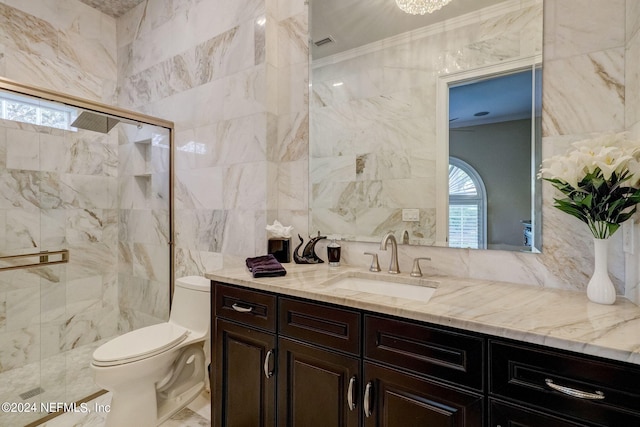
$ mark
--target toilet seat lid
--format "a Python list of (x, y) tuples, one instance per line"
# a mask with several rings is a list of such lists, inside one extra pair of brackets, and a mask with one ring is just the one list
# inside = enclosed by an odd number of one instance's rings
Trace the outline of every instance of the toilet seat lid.
[(126, 333), (111, 340), (97, 348), (93, 354), (93, 363), (100, 366), (109, 366), (132, 362), (150, 357), (170, 349), (185, 340), (189, 334), (189, 330), (180, 326), (170, 323), (162, 323), (150, 326)]

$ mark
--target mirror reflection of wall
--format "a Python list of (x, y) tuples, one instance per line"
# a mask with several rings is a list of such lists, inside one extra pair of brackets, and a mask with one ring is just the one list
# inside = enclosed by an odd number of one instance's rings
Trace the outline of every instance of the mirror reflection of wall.
[[(517, 0), (483, 2), (484, 9), (475, 9), (457, 17), (449, 16), (446, 22), (435, 23), (436, 14), (454, 5), (461, 10), (468, 1), (455, 2), (428, 17), (430, 24), (423, 27), (415, 24), (422, 18), (413, 17), (412, 29), (340, 51), (341, 39), (336, 22), (340, 16), (327, 10), (334, 1), (311, 1), (311, 35), (314, 42), (326, 38), (327, 16), (333, 16), (329, 33), (334, 42), (312, 48), (310, 108), (310, 230), (339, 235), (346, 240), (376, 242), (389, 230), (400, 236), (407, 229), (411, 245), (432, 245), (437, 243), (437, 192), (447, 192), (445, 175), (443, 186), (436, 184), (437, 152), (438, 83), (443, 76), (528, 57), (540, 56), (542, 49), (542, 0), (523, 1)], [(361, 27), (375, 19), (370, 15), (354, 15), (374, 8), (368, 7), (350, 11), (347, 18)], [(389, 22), (394, 20), (396, 11), (390, 8), (382, 18)], [(328, 55), (322, 49), (332, 49)], [(407, 15), (398, 10), (405, 20)]]
[[(521, 71), (460, 84), (449, 88), (449, 149), (450, 165), (463, 160), (462, 171), (472, 170), (476, 180), (482, 182), (486, 200), (483, 212), (474, 210), (473, 195), (451, 194), (452, 185), (450, 172), (449, 219), (449, 246), (529, 251), (538, 246), (538, 242), (534, 242), (533, 223), (539, 228), (539, 221), (532, 221), (534, 203), (531, 183), (536, 174), (536, 167), (531, 158), (540, 136), (533, 126), (540, 121), (535, 119), (534, 100), (538, 106), (541, 94), (539, 81), (535, 82), (532, 69)], [(461, 237), (479, 235), (475, 245)], [(464, 202), (465, 198), (470, 199), (468, 203)]]

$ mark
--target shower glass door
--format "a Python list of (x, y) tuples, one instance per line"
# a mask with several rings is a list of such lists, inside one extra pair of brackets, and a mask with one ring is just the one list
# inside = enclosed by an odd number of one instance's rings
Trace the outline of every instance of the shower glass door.
[(9, 404), (0, 413), (0, 425), (23, 425), (46, 415), (41, 405), (43, 401), (64, 402), (67, 382), (66, 359), (63, 350), (63, 331), (66, 314), (67, 288), (67, 253), (62, 251), (68, 249), (64, 226), (69, 217), (63, 209), (65, 205), (60, 195), (63, 184), (57, 171), (64, 156), (65, 141), (68, 131), (54, 127), (70, 111), (62, 106), (1, 92), (0, 150), (0, 400)]
[[(13, 405), (0, 411), (0, 426), (24, 426), (100, 391), (93, 381), (90, 364), (92, 352), (105, 341), (130, 330), (168, 320), (171, 279), (170, 128), (82, 111), (76, 107), (0, 92), (0, 218), (0, 399)], [(24, 254), (36, 256), (15, 258)]]

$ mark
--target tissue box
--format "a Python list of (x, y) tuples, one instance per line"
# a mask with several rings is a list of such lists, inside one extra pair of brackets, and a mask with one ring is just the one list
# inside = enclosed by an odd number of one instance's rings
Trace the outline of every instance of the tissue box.
[(290, 238), (268, 238), (268, 254), (272, 254), (280, 263), (290, 263), (291, 261)]

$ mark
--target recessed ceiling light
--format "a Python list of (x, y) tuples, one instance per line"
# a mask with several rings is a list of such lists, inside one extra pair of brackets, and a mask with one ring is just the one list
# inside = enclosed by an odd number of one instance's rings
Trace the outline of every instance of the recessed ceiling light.
[(476, 117), (478, 117), (487, 115), (490, 113), (487, 111), (481, 111), (483, 112), (478, 112), (473, 115)]

